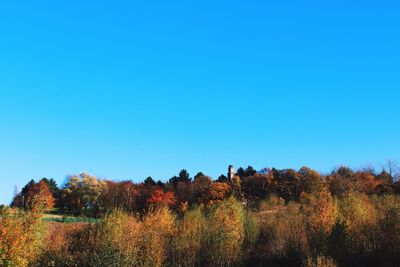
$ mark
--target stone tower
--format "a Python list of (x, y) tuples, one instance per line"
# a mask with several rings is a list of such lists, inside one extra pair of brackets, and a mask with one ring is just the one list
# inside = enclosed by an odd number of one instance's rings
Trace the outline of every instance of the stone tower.
[(228, 169), (228, 173), (227, 175), (228, 181), (231, 181), (234, 176), (235, 173), (233, 165), (229, 165)]

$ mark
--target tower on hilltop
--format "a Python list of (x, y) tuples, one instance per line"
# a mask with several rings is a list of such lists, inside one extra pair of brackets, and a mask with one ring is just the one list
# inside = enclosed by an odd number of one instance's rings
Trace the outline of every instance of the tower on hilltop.
[(228, 169), (228, 173), (227, 175), (228, 181), (231, 181), (235, 174), (234, 168), (233, 165), (229, 165)]

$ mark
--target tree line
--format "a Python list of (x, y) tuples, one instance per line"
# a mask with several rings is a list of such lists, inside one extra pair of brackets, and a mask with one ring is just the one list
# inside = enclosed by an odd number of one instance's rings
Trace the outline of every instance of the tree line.
[(165, 183), (149, 177), (142, 182), (136, 183), (127, 180), (118, 182), (99, 178), (86, 173), (68, 176), (62, 187), (58, 187), (54, 179), (43, 178), (37, 182), (30, 180), (13, 199), (11, 206), (30, 210), (34, 199), (40, 198), (44, 206), (49, 210), (56, 206), (59, 213), (99, 217), (116, 208), (129, 212), (144, 213), (151, 207), (165, 205), (175, 211), (181, 212), (194, 205), (217, 203), (231, 196), (249, 206), (253, 206), (271, 194), (281, 198), (287, 203), (291, 201), (299, 201), (302, 195), (328, 190), (333, 196), (340, 197), (349, 192), (357, 192), (372, 195), (396, 194), (400, 193), (399, 168), (390, 160), (387, 167), (378, 172), (371, 168), (355, 170), (344, 166), (337, 168), (327, 175), (323, 175), (307, 167), (303, 167), (298, 170), (291, 169), (279, 170), (272, 168), (259, 173), (251, 166), (238, 169), (235, 175), (230, 181), (224, 174), (214, 180), (200, 171), (192, 178), (185, 169), (181, 170), (178, 175), (171, 178)]
[[(52, 179), (42, 179), (37, 182), (31, 180), (14, 199), (11, 208), (0, 208), (0, 266), (300, 266), (398, 266), (400, 262), (400, 220), (399, 171), (391, 165), (391, 169), (386, 168), (377, 172), (370, 168), (355, 170), (341, 166), (325, 176), (309, 168), (279, 170), (272, 168), (259, 173), (251, 167), (239, 168), (232, 180), (222, 175), (216, 181), (200, 172), (192, 177), (184, 170), (164, 183), (148, 178), (140, 183), (125, 181), (118, 182), (100, 179), (85, 173), (68, 177), (64, 185), (59, 188)], [(97, 217), (97, 221), (92, 223), (70, 223), (50, 222), (43, 220), (43, 214), (50, 211)]]

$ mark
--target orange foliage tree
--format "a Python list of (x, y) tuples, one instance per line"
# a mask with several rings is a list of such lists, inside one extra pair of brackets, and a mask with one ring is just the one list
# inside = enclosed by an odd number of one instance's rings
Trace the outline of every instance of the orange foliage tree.
[(353, 180), (354, 189), (359, 192), (368, 194), (372, 194), (376, 192), (377, 191), (377, 187), (382, 184), (382, 180), (379, 180), (374, 177), (371, 173), (365, 172), (356, 172)]
[(214, 182), (211, 186), (208, 193), (208, 196), (207, 201), (208, 199), (208, 204), (212, 204), (220, 202), (228, 197), (231, 191), (231, 187), (229, 184), (225, 183), (218, 182)]
[(34, 208), (32, 211), (28, 212), (17, 210), (12, 211), (8, 210), (0, 212), (0, 266), (30, 266), (39, 256), (43, 247), (43, 240), (44, 232), (43, 223), (41, 220), (41, 214), (39, 209)]
[(301, 197), (302, 207), (302, 211), (306, 217), (306, 223), (307, 229), (309, 236), (310, 242), (314, 249), (318, 252), (323, 252), (324, 246), (328, 237), (331, 233), (337, 218), (337, 207), (333, 200), (331, 193), (326, 188), (318, 192), (316, 192), (313, 194), (302, 193)]
[(54, 206), (55, 202), (53, 195), (46, 182), (42, 179), (37, 183), (32, 180), (24, 187), (20, 194), (15, 197), (13, 201), (13, 205), (17, 207), (23, 208), (27, 210), (39, 209), (43, 211), (50, 210)]
[(170, 191), (165, 192), (161, 189), (156, 189), (151, 192), (150, 196), (147, 200), (148, 205), (150, 205), (156, 208), (164, 207), (168, 206), (169, 207), (174, 206), (176, 203), (176, 198), (174, 192)]
[(120, 208), (126, 211), (134, 211), (137, 206), (136, 199), (139, 194), (139, 192), (136, 188), (135, 184), (130, 181), (115, 182), (111, 181), (106, 181), (107, 184), (106, 189), (101, 195), (99, 199), (99, 205), (103, 210), (107, 211), (111, 210), (115, 208)]

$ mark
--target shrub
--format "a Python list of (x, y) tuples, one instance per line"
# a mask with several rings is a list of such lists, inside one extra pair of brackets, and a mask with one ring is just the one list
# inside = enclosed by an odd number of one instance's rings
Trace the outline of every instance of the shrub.
[(321, 190), (323, 191), (316, 192), (310, 195), (304, 193), (301, 198), (302, 204), (302, 212), (305, 216), (308, 235), (309, 237), (310, 245), (314, 253), (323, 253), (327, 252), (326, 242), (328, 237), (331, 233), (337, 217), (337, 205), (333, 200), (330, 192), (325, 189)]
[(375, 253), (379, 246), (378, 237), (377, 211), (368, 197), (362, 193), (347, 193), (339, 202), (339, 212), (337, 221), (330, 237), (330, 252), (339, 260), (354, 259), (363, 260)]
[(244, 214), (243, 218), (244, 236), (244, 242), (243, 246), (244, 250), (243, 249), (244, 256), (248, 257), (254, 252), (255, 246), (256, 243), (259, 237), (260, 229), (259, 230), (259, 225), (255, 216), (251, 211), (245, 211)]
[(335, 267), (337, 266), (333, 259), (332, 258), (321, 255), (319, 255), (315, 257), (308, 256), (306, 260), (304, 260), (303, 265), (305, 267)]
[(43, 224), (40, 219), (41, 215), (40, 213), (30, 212), (25, 212), (18, 210), (4, 210), (0, 216), (0, 266), (27, 266), (34, 262), (40, 254), (43, 246), (44, 229)]
[(379, 240), (381, 244), (380, 255), (380, 260), (382, 265), (391, 265), (395, 266), (400, 264), (400, 257), (399, 253), (400, 241), (400, 196), (388, 195), (377, 199), (375, 204), (378, 216), (379, 234)]
[(232, 265), (238, 262), (242, 259), (242, 248), (245, 238), (245, 234), (243, 214), (243, 208), (242, 204), (231, 198), (214, 206), (209, 216), (209, 219), (207, 223), (207, 255), (211, 265), (216, 266)]
[(142, 228), (140, 223), (136, 217), (127, 214), (119, 210), (115, 210), (104, 217), (102, 220), (95, 224), (86, 224), (81, 231), (77, 231), (72, 237), (72, 241), (69, 247), (70, 252), (74, 260), (74, 263), (80, 266), (129, 266), (141, 264), (140, 245), (140, 237), (142, 234)]
[(203, 247), (205, 239), (205, 232), (206, 230), (205, 225), (206, 221), (204, 215), (202, 207), (197, 207), (184, 214), (183, 219), (177, 222), (176, 230), (174, 235), (173, 244), (173, 262), (178, 266), (195, 266), (196, 262), (199, 265), (201, 262), (201, 251)]
[(259, 256), (265, 260), (272, 260), (285, 261), (292, 260), (296, 262), (304, 258), (304, 257), (308, 252), (308, 242), (306, 226), (306, 222), (304, 216), (300, 211), (300, 205), (292, 202), (291, 202), (283, 208), (279, 210), (273, 210), (273, 212), (265, 213), (261, 223), (260, 238), (257, 247), (257, 252)]
[(140, 239), (143, 250), (141, 255), (143, 266), (160, 266), (164, 265), (166, 260), (172, 253), (171, 249), (172, 245), (172, 238), (175, 231), (175, 217), (168, 208), (164, 207), (164, 208), (151, 211), (144, 217), (143, 222), (143, 228)]
[[(46, 245), (43, 249), (43, 252), (40, 257), (35, 264), (35, 266), (69, 266), (73, 265), (76, 260), (74, 256), (71, 252), (70, 246), (73, 241), (74, 237), (85, 228), (85, 223), (70, 223), (50, 222), (46, 222), (47, 232), (46, 237), (44, 241)], [(79, 250), (86, 249), (84, 247)]]

